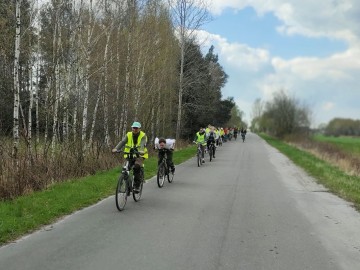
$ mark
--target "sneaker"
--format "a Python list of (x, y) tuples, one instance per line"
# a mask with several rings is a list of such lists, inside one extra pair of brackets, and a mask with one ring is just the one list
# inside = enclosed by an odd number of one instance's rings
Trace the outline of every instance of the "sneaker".
[(202, 159), (202, 163), (205, 163), (205, 161), (206, 160)]
[(139, 193), (140, 185), (140, 184), (135, 183), (134, 182), (133, 193)]
[(212, 157), (215, 158), (215, 155)]

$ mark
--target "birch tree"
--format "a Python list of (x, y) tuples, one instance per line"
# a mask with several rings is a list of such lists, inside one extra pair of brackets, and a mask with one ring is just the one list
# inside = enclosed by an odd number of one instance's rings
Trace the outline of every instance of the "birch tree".
[(84, 155), (86, 151), (86, 139), (88, 120), (88, 108), (89, 91), (90, 69), (90, 65), (91, 43), (91, 39), (93, 31), (93, 7), (92, 5), (93, 1), (89, 0), (89, 9), (88, 7), (89, 20), (87, 32), (86, 54), (85, 58), (86, 58), (85, 78), (84, 93), (84, 97), (82, 121), (82, 135), (83, 155)]
[(128, 18), (128, 28), (127, 47), (127, 51), (125, 67), (125, 76), (124, 91), (122, 109), (121, 113), (120, 126), (122, 129), (121, 136), (123, 136), (126, 132), (128, 120), (129, 101), (130, 87), (130, 82), (131, 70), (130, 68), (132, 56), (132, 50), (133, 30), (135, 22), (136, 0), (127, 0)]
[(184, 69), (185, 55), (188, 49), (186, 45), (189, 40), (193, 39), (197, 30), (205, 23), (209, 21), (209, 14), (207, 10), (208, 5), (206, 0), (168, 0), (171, 10), (172, 14), (174, 23), (178, 34), (180, 50), (180, 65), (179, 80), (178, 103), (177, 123), (176, 128), (176, 139), (179, 139), (181, 135), (182, 119), (183, 112), (182, 108), (183, 102), (184, 78)]
[(18, 167), (17, 157), (18, 159), (19, 136), (19, 118), (20, 96), (20, 91), (19, 72), (19, 68), (20, 46), (20, 41), (21, 19), (20, 6), (22, 0), (16, 0), (15, 4), (16, 6), (16, 27), (15, 46), (14, 69), (14, 97), (13, 120), (13, 157), (15, 161)]

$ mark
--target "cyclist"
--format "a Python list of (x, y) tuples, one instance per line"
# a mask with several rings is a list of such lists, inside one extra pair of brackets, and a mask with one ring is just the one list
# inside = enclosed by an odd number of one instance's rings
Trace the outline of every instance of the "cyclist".
[(220, 131), (221, 142), (224, 141), (225, 137), (225, 132), (223, 128), (221, 126)]
[(241, 130), (241, 134), (243, 141), (245, 140), (245, 136), (247, 132), (247, 131), (246, 127), (242, 127)]
[(216, 149), (215, 144), (217, 137), (217, 135), (214, 129), (215, 128), (211, 126), (210, 128), (209, 126), (209, 131), (210, 132), (206, 133), (207, 149), (209, 149), (210, 144), (213, 143), (214, 147), (213, 148), (213, 158), (215, 158), (215, 151)]
[(235, 141), (237, 139), (238, 133), (238, 128), (236, 127), (234, 127), (234, 135)]
[(199, 131), (197, 132), (193, 141), (198, 144), (200, 144), (201, 148), (202, 156), (202, 163), (205, 163), (204, 156), (205, 147), (206, 143), (206, 135), (205, 131), (203, 127), (200, 127)]
[(144, 160), (148, 158), (148, 152), (146, 147), (147, 139), (145, 132), (141, 131), (141, 124), (138, 122), (133, 122), (132, 126), (131, 124), (132, 131), (128, 132), (121, 142), (120, 141), (112, 151), (114, 153), (120, 150), (124, 147), (124, 157), (127, 158), (129, 153), (132, 148), (136, 147), (138, 150), (140, 155), (136, 159), (134, 165), (134, 192), (138, 192), (140, 187), (141, 179), (141, 169), (143, 165)]
[(173, 153), (175, 146), (176, 139), (167, 139), (160, 137), (162, 138), (156, 138), (155, 141), (155, 149), (161, 150), (165, 150), (163, 151), (158, 151), (158, 165), (161, 164), (163, 158), (166, 152), (167, 156), (167, 164), (173, 174), (174, 174), (175, 170), (175, 168), (172, 158), (173, 160)]

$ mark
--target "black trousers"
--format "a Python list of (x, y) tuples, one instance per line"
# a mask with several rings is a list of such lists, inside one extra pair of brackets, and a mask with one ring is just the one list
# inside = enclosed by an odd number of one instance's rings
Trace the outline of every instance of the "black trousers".
[(162, 161), (162, 160), (165, 155), (166, 152), (167, 158), (167, 164), (169, 168), (174, 168), (174, 164), (172, 158), (173, 160), (173, 150), (166, 149), (164, 150), (160, 150), (158, 153), (158, 166)]

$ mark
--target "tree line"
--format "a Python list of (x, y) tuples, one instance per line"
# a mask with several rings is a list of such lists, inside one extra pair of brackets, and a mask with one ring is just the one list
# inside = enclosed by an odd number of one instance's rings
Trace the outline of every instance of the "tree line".
[[(45, 4), (37, 0), (0, 0), (0, 124), (1, 136), (0, 197), (7, 197), (23, 193), (27, 190), (40, 189), (57, 180), (76, 174), (83, 175), (99, 168), (114, 166), (114, 161), (104, 154), (124, 136), (133, 120), (140, 121), (150, 140), (160, 135), (185, 139), (191, 138), (202, 124), (224, 125), (231, 119), (231, 112), (236, 105), (233, 98), (222, 99), (221, 89), (226, 83), (228, 77), (219, 62), (212, 46), (205, 56), (196, 40), (194, 31), (207, 20), (205, 1), (193, 0), (159, 1), (155, 0), (51, 0)], [(11, 154), (8, 146), (12, 140)]]
[(308, 134), (310, 127), (311, 111), (306, 105), (301, 103), (297, 98), (289, 96), (284, 90), (279, 90), (273, 94), (272, 100), (264, 102), (260, 99), (258, 99), (254, 102), (252, 110), (252, 122), (251, 126), (253, 131), (262, 132), (281, 138), (283, 138), (287, 135), (298, 133), (304, 133)]
[(282, 90), (279, 90), (273, 94), (273, 99), (264, 103), (261, 99), (258, 99), (254, 102), (252, 110), (252, 117), (253, 117), (251, 126), (254, 131), (259, 132), (264, 132), (282, 138), (287, 135), (296, 134), (309, 135), (315, 132), (320, 132), (327, 136), (360, 136), (360, 120), (357, 120), (345, 118), (334, 118), (326, 124), (321, 124), (318, 129), (310, 130), (311, 118), (311, 110), (304, 104), (294, 97), (291, 97)]
[(325, 135), (330, 136), (360, 136), (360, 120), (357, 120), (345, 118), (333, 118), (327, 125), (323, 126), (321, 130)]

